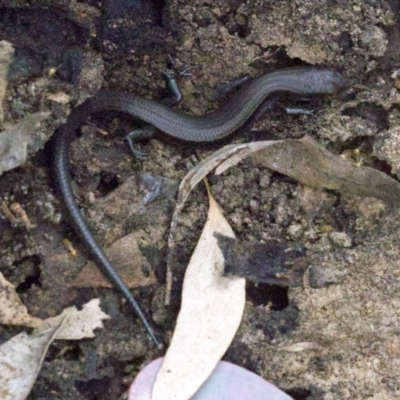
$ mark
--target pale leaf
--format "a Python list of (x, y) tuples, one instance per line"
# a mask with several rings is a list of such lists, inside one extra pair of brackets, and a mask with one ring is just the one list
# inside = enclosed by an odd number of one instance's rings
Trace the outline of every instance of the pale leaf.
[[(358, 167), (351, 161), (343, 159), (339, 156), (331, 153), (309, 136), (305, 135), (303, 138), (272, 141), (263, 141), (251, 143), (225, 146), (197, 164), (192, 170), (188, 172), (180, 184), (177, 203), (171, 223), (171, 227), (168, 242), (171, 249), (180, 213), (188, 196), (193, 188), (210, 172), (214, 169), (216, 174), (220, 174), (232, 166), (249, 157), (254, 164), (261, 165), (291, 177), (308, 186), (335, 190), (346, 195), (355, 195), (367, 197), (374, 197), (384, 201), (396, 203), (400, 201), (400, 183), (381, 171), (368, 167)], [(170, 250), (167, 259), (167, 275), (165, 304), (169, 305), (172, 282), (172, 271), (171, 267), (174, 251)]]
[[(67, 315), (63, 325), (59, 330), (55, 336), (55, 339), (64, 340), (78, 340), (84, 338), (90, 338), (95, 337), (94, 330), (98, 328), (104, 328), (102, 320), (111, 318), (107, 314), (103, 313), (99, 307), (100, 301), (99, 299), (93, 299), (83, 306), (81, 310), (78, 311), (75, 306), (65, 309), (61, 315)], [(46, 324), (53, 325), (53, 318), (49, 318), (45, 320), (43, 325), (37, 329), (38, 332), (46, 328)]]
[(4, 172), (17, 167), (25, 163), (27, 156), (27, 146), (31, 139), (31, 134), (37, 130), (44, 119), (48, 118), (51, 113), (49, 112), (40, 112), (27, 115), (23, 120), (1, 132), (0, 133), (0, 175)]
[(169, 347), (153, 388), (152, 400), (186, 400), (190, 399), (212, 372), (220, 359), (228, 348), (237, 330), (241, 320), (245, 302), (245, 279), (232, 276), (223, 276), (224, 260), (213, 233), (217, 232), (226, 236), (234, 237), (232, 229), (223, 216), (215, 200), (210, 195), (210, 207), (207, 221), (187, 269), (183, 285), (182, 303), (175, 330)]
[(27, 397), (35, 381), (40, 370), (43, 359), (49, 346), (53, 340), (55, 334), (65, 319), (65, 315), (61, 315), (53, 319), (53, 325), (46, 330), (41, 332), (40, 334), (28, 335), (24, 332), (19, 334), (0, 346), (0, 398), (3, 400), (22, 400)]
[[(249, 156), (254, 164), (264, 166), (293, 178), (303, 184), (313, 187), (335, 190), (346, 195), (354, 195), (366, 197), (374, 197), (389, 202), (398, 202), (400, 198), (400, 183), (381, 171), (365, 166), (358, 167), (352, 161), (344, 159), (328, 151), (311, 137), (307, 135), (300, 139), (291, 139), (275, 141), (266, 141), (250, 143), (245, 147), (241, 146), (238, 152), (233, 152), (232, 146), (225, 150), (234, 155), (222, 162), (216, 169), (217, 175)], [(222, 153), (218, 156), (222, 159)]]
[(188, 172), (180, 184), (178, 194), (178, 198), (171, 221), (168, 243), (169, 250), (167, 258), (166, 290), (165, 301), (165, 305), (169, 305), (170, 301), (170, 296), (172, 284), (172, 265), (174, 254), (173, 250), (174, 248), (174, 237), (178, 222), (179, 216), (182, 210), (186, 200), (192, 190), (207, 174), (231, 156), (248, 148), (247, 143), (242, 145), (230, 145), (220, 149), (199, 163)]
[(388, 175), (378, 170), (365, 166), (357, 167), (353, 161), (342, 158), (330, 152), (308, 135), (302, 138), (271, 141), (263, 141), (244, 144), (226, 146), (215, 152), (195, 166), (185, 177), (180, 186), (179, 193), (179, 200), (183, 203), (194, 186), (204, 177), (215, 168), (217, 175), (246, 158), (249, 157), (254, 164), (263, 166), (279, 172), (299, 181), (300, 183), (313, 187), (335, 190), (343, 194), (377, 198), (389, 202), (398, 202), (400, 198), (400, 184)]
[(99, 299), (94, 299), (82, 307), (82, 311), (77, 311), (76, 307), (71, 307), (65, 310), (58, 316), (46, 319), (29, 337), (26, 333), (22, 333), (14, 337), (0, 347), (0, 399), (5, 400), (22, 400), (27, 397), (36, 379), (39, 372), (45, 355), (50, 344), (56, 339), (62, 339), (73, 340), (90, 337), (94, 336), (93, 330), (97, 328), (103, 328), (101, 320), (110, 318), (99, 309)]
[(0, 323), (8, 325), (21, 325), (31, 327), (36, 327), (43, 323), (41, 319), (29, 315), (26, 307), (21, 301), (18, 295), (15, 290), (14, 286), (4, 278), (4, 277), (0, 272)]

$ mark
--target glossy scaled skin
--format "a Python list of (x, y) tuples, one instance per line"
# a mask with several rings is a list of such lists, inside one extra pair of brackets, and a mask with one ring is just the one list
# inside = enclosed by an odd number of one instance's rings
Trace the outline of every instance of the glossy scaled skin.
[(231, 100), (216, 111), (201, 116), (184, 114), (158, 102), (139, 97), (131, 94), (118, 92), (101, 92), (82, 106), (73, 111), (73, 115), (79, 113), (79, 117), (86, 115), (84, 119), (92, 113), (107, 111), (118, 111), (147, 122), (172, 137), (189, 142), (210, 142), (224, 138), (241, 127), (254, 113), (263, 102), (269, 94), (276, 92), (288, 92), (304, 96), (319, 94), (329, 94), (338, 92), (344, 89), (347, 85), (346, 79), (336, 71), (311, 67), (281, 70), (267, 74), (253, 80), (242, 87)]
[(347, 86), (347, 80), (336, 71), (311, 67), (281, 70), (264, 75), (250, 82), (240, 89), (231, 100), (216, 111), (201, 116), (187, 115), (157, 102), (125, 93), (115, 92), (101, 92), (72, 111), (65, 125), (60, 128), (56, 135), (54, 158), (55, 162), (56, 180), (65, 204), (76, 229), (80, 234), (92, 254), (95, 261), (107, 277), (128, 301), (144, 324), (155, 343), (161, 345), (129, 290), (121, 280), (114, 268), (107, 259), (93, 237), (77, 206), (71, 187), (71, 179), (69, 171), (69, 161), (70, 143), (74, 139), (76, 130), (91, 115), (98, 112), (111, 111), (117, 111), (142, 120), (154, 126), (166, 134), (178, 139), (191, 142), (211, 142), (225, 137), (237, 130), (256, 112), (268, 95), (275, 92), (288, 92), (300, 95), (330, 94), (338, 92)]

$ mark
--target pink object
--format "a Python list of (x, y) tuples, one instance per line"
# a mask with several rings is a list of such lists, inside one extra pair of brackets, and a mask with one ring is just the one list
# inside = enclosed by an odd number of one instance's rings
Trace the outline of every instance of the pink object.
[[(227, 362), (220, 361), (211, 375), (191, 399), (192, 400), (268, 400), (293, 400), (292, 398), (274, 386), (257, 375), (243, 368)], [(158, 371), (164, 358), (160, 358), (153, 361), (149, 364), (140, 372), (131, 386), (129, 396), (129, 400), (151, 400), (151, 391)]]

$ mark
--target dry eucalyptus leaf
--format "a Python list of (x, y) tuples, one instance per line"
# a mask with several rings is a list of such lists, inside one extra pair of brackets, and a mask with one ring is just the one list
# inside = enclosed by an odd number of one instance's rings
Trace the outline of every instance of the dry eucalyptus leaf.
[(397, 203), (400, 198), (400, 183), (380, 171), (367, 167), (357, 167), (351, 162), (331, 153), (306, 134), (302, 139), (293, 139), (274, 141), (263, 141), (252, 143), (225, 146), (212, 154), (194, 167), (185, 177), (180, 184), (177, 204), (172, 218), (168, 243), (170, 249), (167, 260), (167, 271), (165, 304), (169, 305), (172, 282), (171, 268), (173, 257), (174, 237), (180, 213), (188, 196), (195, 186), (209, 173), (214, 169), (217, 175), (249, 156), (255, 164), (260, 164), (286, 175), (308, 186), (336, 190), (343, 194), (377, 198), (388, 202)]
[[(134, 234), (130, 234), (118, 240), (105, 250), (105, 254), (113, 265), (124, 282), (129, 288), (133, 288), (155, 284), (156, 280), (155, 276), (150, 264), (141, 252), (136, 241)], [(92, 262), (88, 262), (81, 272), (78, 275), (71, 285), (77, 287), (112, 287), (112, 285), (104, 276), (97, 266)]]
[(99, 306), (99, 299), (94, 299), (82, 307), (82, 311), (77, 311), (76, 307), (71, 307), (66, 309), (58, 316), (46, 319), (41, 326), (34, 330), (30, 336), (25, 333), (18, 334), (0, 347), (0, 399), (5, 400), (22, 400), (27, 397), (36, 379), (39, 372), (45, 355), (50, 344), (56, 339), (75, 340), (94, 336), (93, 330), (97, 328), (103, 328), (102, 320), (110, 317), (103, 313)]
[(31, 327), (36, 327), (43, 323), (41, 319), (29, 315), (26, 307), (21, 301), (18, 295), (15, 290), (14, 286), (4, 278), (4, 277), (0, 272), (0, 323), (8, 325), (21, 325)]
[[(91, 338), (95, 336), (94, 331), (95, 329), (104, 327), (102, 321), (110, 318), (108, 315), (101, 311), (100, 306), (100, 299), (93, 299), (82, 307), (82, 310), (77, 310), (74, 306), (64, 310), (61, 315), (66, 315), (66, 317), (63, 324), (57, 332), (54, 339), (65, 340), (77, 340), (85, 338)], [(48, 328), (45, 326), (53, 326), (53, 319), (58, 317), (46, 319), (43, 324), (35, 332), (38, 334)]]
[(181, 307), (176, 326), (170, 345), (153, 387), (152, 400), (187, 400), (191, 398), (212, 372), (230, 344), (237, 330), (241, 320), (245, 302), (245, 278), (223, 276), (224, 260), (214, 233), (219, 233), (225, 236), (234, 237), (232, 229), (223, 216), (216, 202), (210, 195), (210, 206), (207, 221), (189, 264), (184, 278)]
[(174, 244), (173, 246), (175, 233), (180, 213), (184, 206), (186, 200), (192, 190), (207, 174), (229, 157), (247, 148), (247, 144), (241, 145), (231, 145), (223, 147), (199, 163), (186, 174), (179, 187), (177, 202), (175, 208), (171, 221), (170, 231), (168, 241), (169, 252), (167, 258), (166, 290), (165, 301), (165, 305), (169, 305), (170, 301), (170, 296), (172, 284), (172, 265), (174, 253), (173, 254)]
[(0, 346), (0, 398), (3, 400), (24, 400), (28, 395), (35, 381), (40, 370), (43, 359), (49, 346), (52, 342), (57, 331), (62, 324), (66, 316), (62, 315), (54, 318), (52, 327), (37, 335), (28, 335), (24, 332), (19, 334)]
[(301, 183), (313, 187), (335, 190), (346, 195), (355, 195), (367, 197), (374, 197), (389, 202), (398, 202), (400, 198), (400, 183), (378, 170), (367, 167), (357, 167), (351, 162), (331, 153), (309, 136), (305, 136), (301, 139), (293, 139), (250, 143), (247, 148), (243, 149), (218, 167), (216, 173), (218, 174), (250, 155), (251, 159), (255, 164), (264, 166), (297, 180)]
[(16, 124), (1, 132), (0, 133), (0, 175), (4, 172), (20, 166), (26, 161), (27, 153), (27, 147), (30, 140), (30, 135), (39, 127), (41, 122), (51, 114), (50, 112), (40, 112), (28, 115), (23, 120)]
[(236, 145), (227, 145), (213, 153), (208, 157), (199, 163), (188, 172), (182, 181), (179, 187), (178, 198), (178, 203), (184, 203), (187, 197), (195, 186), (215, 168), (217, 167), (227, 159), (235, 157), (237, 153), (241, 154), (249, 148), (249, 144), (240, 144)]

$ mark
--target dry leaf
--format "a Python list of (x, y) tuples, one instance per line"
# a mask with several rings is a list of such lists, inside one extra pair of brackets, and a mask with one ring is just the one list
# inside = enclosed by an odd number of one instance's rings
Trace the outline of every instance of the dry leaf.
[(226, 351), (232, 340), (241, 321), (245, 300), (245, 278), (223, 276), (224, 260), (215, 237), (214, 232), (233, 237), (233, 231), (223, 216), (215, 200), (210, 195), (210, 207), (207, 221), (187, 269), (183, 285), (181, 310), (178, 316), (177, 323), (171, 342), (153, 388), (152, 400), (187, 400), (191, 398), (212, 372), (220, 359)]
[(208, 157), (199, 163), (186, 174), (179, 187), (178, 203), (184, 203), (187, 197), (195, 186), (215, 168), (222, 164), (227, 159), (234, 158), (236, 154), (243, 154), (248, 148), (250, 144), (241, 144), (237, 145), (229, 145), (222, 148), (213, 153)]
[(247, 147), (228, 159), (217, 168), (216, 173), (218, 174), (250, 155), (253, 162), (258, 165), (263, 165), (297, 180), (301, 183), (313, 187), (324, 188), (338, 191), (343, 194), (377, 198), (389, 202), (398, 202), (400, 198), (400, 183), (385, 174), (375, 169), (367, 167), (357, 167), (351, 162), (331, 153), (309, 136), (305, 135), (302, 139), (294, 139), (249, 143)]
[[(57, 332), (54, 339), (65, 340), (78, 340), (84, 338), (91, 338), (95, 336), (94, 331), (95, 329), (104, 327), (102, 321), (110, 318), (107, 314), (103, 313), (100, 308), (100, 299), (93, 299), (82, 307), (82, 310), (77, 310), (76, 307), (72, 307), (65, 309), (61, 315), (66, 315), (66, 318), (61, 328)], [(46, 324), (51, 326), (53, 323), (53, 318), (49, 318), (45, 320), (43, 325), (37, 329), (37, 333), (46, 329)]]
[(377, 198), (389, 202), (398, 202), (400, 198), (400, 183), (378, 170), (367, 167), (357, 167), (351, 162), (329, 152), (310, 137), (306, 135), (303, 139), (293, 140), (263, 141), (252, 143), (225, 146), (197, 164), (185, 177), (180, 184), (177, 204), (172, 219), (168, 242), (170, 249), (167, 260), (167, 275), (165, 305), (169, 305), (172, 280), (171, 266), (173, 258), (173, 247), (174, 237), (179, 215), (190, 192), (206, 175), (214, 169), (217, 175), (246, 158), (250, 156), (254, 163), (263, 165), (271, 169), (287, 175), (306, 185), (319, 188), (333, 189), (347, 195), (354, 195)]
[(27, 153), (27, 146), (30, 139), (30, 135), (39, 127), (41, 122), (51, 114), (50, 112), (40, 112), (28, 115), (23, 120), (16, 124), (1, 132), (0, 133), (0, 175), (4, 172), (20, 166), (26, 161)]
[(172, 265), (174, 254), (174, 239), (180, 213), (184, 206), (186, 200), (192, 190), (207, 174), (229, 157), (247, 148), (247, 144), (242, 145), (230, 145), (218, 150), (204, 160), (199, 163), (186, 174), (179, 187), (178, 198), (172, 218), (168, 240), (168, 244), (169, 250), (167, 258), (166, 288), (165, 301), (165, 305), (170, 305), (170, 296), (172, 284)]
[(0, 346), (0, 398), (3, 400), (22, 400), (27, 397), (35, 381), (40, 370), (43, 359), (49, 346), (53, 340), (55, 334), (64, 321), (65, 315), (54, 317), (52, 327), (38, 335), (27, 335), (26, 332), (19, 334)]
[(43, 359), (49, 346), (54, 339), (63, 339), (74, 340), (93, 336), (94, 329), (103, 327), (101, 320), (110, 318), (100, 310), (99, 303), (99, 299), (94, 299), (82, 307), (84, 308), (78, 312), (75, 307), (67, 308), (58, 316), (47, 319), (30, 335), (22, 333), (14, 337), (0, 347), (0, 399), (5, 400), (22, 400), (27, 397), (35, 381), (40, 370)]
[(29, 315), (26, 307), (21, 301), (18, 295), (15, 290), (14, 286), (4, 278), (4, 277), (0, 272), (0, 302), (1, 306), (0, 311), (0, 323), (8, 325), (21, 325), (31, 327), (36, 327), (43, 323), (41, 319)]
[[(105, 254), (115, 268), (121, 278), (128, 287), (132, 288), (151, 285), (156, 283), (156, 278), (149, 263), (140, 250), (136, 241), (134, 234), (130, 234), (118, 240), (105, 250)], [(111, 283), (104, 276), (97, 266), (92, 262), (88, 262), (81, 272), (78, 275), (71, 285), (77, 287), (113, 287)]]
[(309, 136), (305, 135), (302, 139), (292, 139), (273, 141), (265, 141), (236, 145), (231, 145), (223, 147), (202, 161), (188, 173), (181, 185), (179, 198), (183, 202), (196, 184), (211, 171), (216, 167), (216, 175), (220, 174), (249, 156), (255, 164), (260, 164), (286, 175), (308, 186), (336, 190), (343, 194), (377, 198), (389, 202), (398, 202), (400, 198), (400, 184), (386, 174), (375, 169), (367, 167), (358, 167), (352, 162), (331, 153)]

